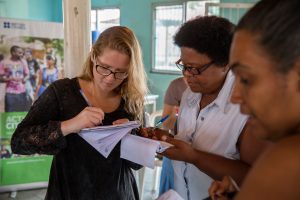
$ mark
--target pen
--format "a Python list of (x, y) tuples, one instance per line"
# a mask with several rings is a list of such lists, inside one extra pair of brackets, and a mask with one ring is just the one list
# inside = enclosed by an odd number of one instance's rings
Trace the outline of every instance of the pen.
[[(86, 102), (88, 106), (92, 106), (88, 99), (82, 90), (81, 89), (79, 90), (82, 96)], [(103, 125), (102, 121), (99, 125)]]
[(166, 115), (166, 116), (160, 119), (155, 125), (155, 127), (157, 127), (163, 123), (169, 116), (170, 115)]

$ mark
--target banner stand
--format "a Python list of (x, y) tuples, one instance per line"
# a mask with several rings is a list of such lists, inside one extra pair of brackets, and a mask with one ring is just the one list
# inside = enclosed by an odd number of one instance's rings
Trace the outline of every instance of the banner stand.
[[(26, 115), (32, 102), (36, 100), (40, 94), (41, 88), (45, 88), (54, 81), (65, 76), (63, 75), (64, 63), (64, 57), (63, 24), (61, 23), (34, 21), (0, 18), (0, 75), (13, 78), (24, 78), (24, 82), (22, 86), (14, 87), (13, 79), (6, 79), (6, 83), (0, 83), (0, 153), (0, 193), (7, 192), (12, 192), (11, 197), (16, 196), (18, 190), (25, 190), (39, 188), (46, 188), (48, 185), (49, 175), (53, 156), (36, 154), (32, 155), (21, 155), (13, 154), (11, 150), (10, 143), (11, 137), (17, 126)], [(17, 59), (10, 59), (13, 55), (10, 51), (17, 48), (18, 52), (23, 51), (23, 54), (19, 53)], [(55, 72), (49, 80), (51, 69), (55, 69)], [(25, 79), (28, 75), (30, 79)]]
[(48, 186), (48, 182), (37, 182), (33, 183), (19, 184), (14, 185), (4, 186), (2, 186), (0, 188), (0, 193), (7, 192), (17, 192), (19, 190), (27, 190), (35, 188), (37, 189), (40, 188), (47, 188)]

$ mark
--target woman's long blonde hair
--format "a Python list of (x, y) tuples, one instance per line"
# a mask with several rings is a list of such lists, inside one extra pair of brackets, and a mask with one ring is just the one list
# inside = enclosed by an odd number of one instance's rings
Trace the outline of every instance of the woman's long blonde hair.
[(116, 90), (121, 96), (125, 101), (125, 110), (129, 113), (133, 115), (136, 120), (143, 121), (144, 103), (144, 97), (148, 91), (146, 80), (146, 75), (142, 59), (142, 52), (138, 41), (135, 35), (129, 28), (121, 26), (116, 26), (109, 28), (102, 32), (92, 48), (92, 50), (85, 62), (83, 70), (79, 78), (89, 81), (93, 80), (93, 69), (92, 56), (98, 57), (102, 54), (104, 49), (108, 48), (116, 50), (129, 56), (130, 60), (128, 72), (128, 76)]

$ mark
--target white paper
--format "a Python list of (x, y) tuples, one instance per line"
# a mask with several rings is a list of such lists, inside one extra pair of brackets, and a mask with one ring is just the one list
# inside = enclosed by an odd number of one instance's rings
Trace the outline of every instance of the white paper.
[(163, 152), (168, 148), (174, 145), (171, 144), (163, 141), (159, 141), (160, 143), (157, 150), (157, 153), (162, 153)]
[(89, 132), (103, 130), (111, 130), (122, 129), (128, 127), (132, 128), (136, 128), (140, 126), (140, 122), (138, 121), (129, 121), (129, 122), (121, 124), (114, 125), (100, 126), (89, 128), (82, 129), (81, 132)]
[(91, 128), (83, 129), (80, 131), (79, 135), (98, 151), (100, 153), (106, 158), (107, 158), (113, 149), (120, 140), (127, 134), (131, 132), (131, 130), (140, 126), (140, 123), (137, 121), (130, 121), (130, 122), (122, 124), (106, 126), (100, 126)]
[(121, 144), (121, 158), (131, 161), (150, 168), (154, 168), (155, 158), (156, 152), (160, 153), (171, 146), (173, 146), (171, 144), (164, 142), (150, 139), (138, 136), (128, 134), (122, 139)]
[(108, 157), (111, 152), (120, 140), (122, 140), (121, 147), (121, 153), (120, 157), (147, 167), (154, 168), (155, 157), (156, 153), (160, 153), (171, 146), (171, 144), (161, 141), (154, 140), (130, 134), (131, 130), (140, 126), (140, 123), (137, 121), (132, 121), (123, 124), (106, 126), (101, 126), (90, 128), (82, 129), (79, 134), (79, 135), (98, 151), (101, 154), (106, 158)]

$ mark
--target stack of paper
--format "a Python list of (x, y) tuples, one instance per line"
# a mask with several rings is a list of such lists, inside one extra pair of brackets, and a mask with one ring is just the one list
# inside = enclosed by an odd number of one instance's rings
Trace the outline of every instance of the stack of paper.
[(130, 122), (122, 124), (106, 126), (100, 126), (91, 128), (83, 129), (80, 131), (79, 135), (84, 139), (98, 151), (106, 158), (107, 158), (113, 149), (116, 145), (126, 134), (130, 133), (132, 129), (137, 128), (141, 125), (138, 121), (130, 121)]
[(167, 148), (173, 145), (168, 143), (154, 140), (130, 134), (131, 130), (140, 126), (140, 123), (137, 121), (132, 121), (123, 124), (107, 126), (100, 126), (91, 128), (83, 129), (80, 131), (79, 135), (91, 145), (100, 153), (106, 158), (107, 158), (113, 149), (121, 139), (121, 157), (130, 161), (152, 168), (154, 168), (155, 154), (163, 152)]

